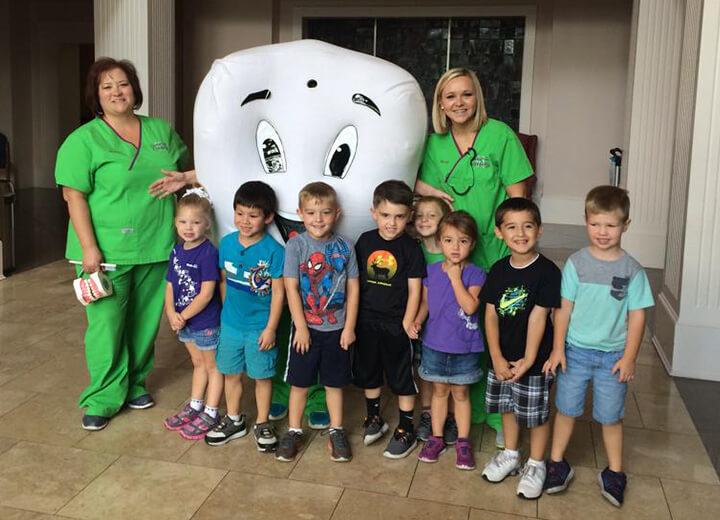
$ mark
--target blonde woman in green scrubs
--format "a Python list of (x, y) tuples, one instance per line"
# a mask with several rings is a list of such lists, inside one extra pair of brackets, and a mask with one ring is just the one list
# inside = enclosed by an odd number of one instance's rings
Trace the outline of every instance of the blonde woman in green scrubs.
[[(457, 210), (464, 210), (470, 213), (477, 223), (480, 237), (471, 257), (472, 262), (487, 272), (496, 261), (509, 254), (507, 246), (494, 235), (494, 216), (496, 208), (508, 197), (525, 197), (524, 180), (532, 175), (532, 168), (515, 132), (502, 122), (488, 118), (480, 85), (475, 73), (467, 69), (455, 68), (447, 71), (438, 81), (433, 98), (432, 120), (435, 133), (429, 136), (421, 169), (415, 190), (418, 194), (439, 196)], [(485, 411), (485, 395), (486, 379), (471, 387), (472, 417), (474, 423), (486, 422), (499, 433), (497, 444), (501, 444), (501, 419), (499, 414), (488, 415)], [(486, 374), (488, 355), (484, 352), (481, 361)]]
[(86, 306), (88, 324), (85, 336), (85, 351), (90, 383), (80, 396), (79, 406), (86, 409), (81, 425), (88, 430), (101, 430), (124, 405), (138, 409), (152, 407), (154, 403), (144, 384), (153, 365), (154, 343), (162, 313), (166, 270), (170, 251), (175, 243), (173, 198), (158, 200), (148, 193), (148, 186), (163, 176), (162, 170), (176, 170), (185, 167), (188, 159), (187, 148), (174, 130), (163, 120), (137, 115), (134, 111), (142, 105), (142, 94), (134, 66), (129, 61), (100, 58), (92, 65), (88, 74), (85, 98), (96, 117), (70, 134), (58, 150), (55, 175), (68, 207), (70, 218), (66, 254), (67, 259), (81, 262), (78, 272), (92, 273), (99, 270), (103, 262), (117, 265), (116, 270), (105, 272), (113, 284), (113, 294)]

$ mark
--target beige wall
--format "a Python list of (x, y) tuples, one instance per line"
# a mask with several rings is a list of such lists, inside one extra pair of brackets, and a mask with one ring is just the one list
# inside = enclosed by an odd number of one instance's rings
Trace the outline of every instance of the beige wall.
[[(518, 0), (499, 3), (495, 1), (458, 0), (452, 2), (453, 12), (464, 9), (476, 16), (485, 5), (492, 9), (498, 6), (536, 6), (536, 32), (530, 117), (530, 131), (539, 135), (538, 164), (543, 211), (547, 222), (581, 224), (583, 195), (594, 185), (607, 182), (609, 148), (623, 145), (625, 125), (625, 107), (632, 0)], [(199, 3), (187, 0), (182, 4), (183, 108), (183, 134), (189, 137), (194, 96), (213, 59), (241, 49), (274, 41), (284, 42), (294, 39), (298, 10), (319, 7), (341, 17), (344, 9), (351, 16), (398, 15), (398, 9), (408, 4), (403, 0), (365, 0), (360, 4), (343, 0), (280, 0), (259, 2), (220, 0)], [(440, 0), (415, 1), (413, 14), (421, 16), (442, 16), (446, 9)]]
[(190, 0), (184, 0), (179, 7), (178, 23), (181, 27), (180, 38), (181, 46), (179, 72), (182, 77), (181, 94), (181, 115), (178, 119), (180, 132), (190, 146), (192, 143), (192, 118), (195, 96), (200, 85), (214, 60), (241, 49), (272, 43), (272, 2), (268, 0), (208, 0), (201, 2)]

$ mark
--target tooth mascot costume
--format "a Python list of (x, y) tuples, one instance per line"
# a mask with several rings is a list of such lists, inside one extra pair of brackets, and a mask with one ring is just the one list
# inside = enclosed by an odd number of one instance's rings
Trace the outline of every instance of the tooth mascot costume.
[[(233, 221), (233, 196), (238, 187), (248, 180), (260, 180), (272, 186), (277, 195), (279, 210), (269, 231), (282, 245), (294, 233), (303, 229), (296, 212), (300, 188), (311, 181), (325, 181), (337, 191), (342, 212), (337, 232), (356, 240), (360, 233), (375, 227), (369, 211), (375, 186), (386, 179), (399, 179), (413, 187), (421, 159), (427, 128), (426, 104), (418, 84), (408, 72), (384, 60), (317, 41), (303, 40), (243, 50), (215, 61), (199, 89), (194, 110), (194, 151), (198, 178), (212, 196), (219, 237), (236, 230)], [(287, 405), (289, 388), (283, 381), (288, 344), (290, 321), (287, 311), (276, 335), (280, 353), (273, 389), (273, 407)], [(318, 386), (310, 390), (305, 414), (325, 410), (324, 390)]]

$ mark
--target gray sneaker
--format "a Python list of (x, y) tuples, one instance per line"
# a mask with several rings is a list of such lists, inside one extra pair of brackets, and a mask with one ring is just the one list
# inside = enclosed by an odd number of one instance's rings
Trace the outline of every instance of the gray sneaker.
[(263, 452), (273, 452), (277, 449), (278, 442), (274, 427), (270, 422), (256, 423), (253, 428), (253, 431), (258, 451)]
[(456, 443), (458, 438), (458, 429), (456, 421), (454, 415), (449, 414), (446, 419), (444, 424), (443, 433), (443, 440), (446, 445), (452, 445)]
[(235, 439), (243, 437), (247, 434), (246, 419), (243, 413), (238, 421), (234, 421), (226, 414), (219, 423), (205, 435), (205, 441), (208, 446), (218, 446), (223, 445)]
[(364, 423), (364, 436), (363, 441), (365, 446), (371, 445), (379, 439), (388, 431), (389, 427), (385, 421), (380, 416), (376, 415), (371, 417), (366, 417)]
[(414, 432), (408, 431), (398, 428), (397, 427), (383, 454), (387, 458), (394, 459), (398, 459), (406, 457), (414, 450), (417, 445), (417, 438)]
[(352, 458), (352, 451), (344, 429), (340, 428), (331, 428), (328, 432), (329, 437), (328, 442), (328, 447), (331, 452), (331, 459), (335, 462), (349, 462)]
[(304, 443), (304, 436), (303, 432), (293, 431), (289, 431), (280, 439), (276, 453), (276, 459), (283, 462), (290, 462), (295, 459), (298, 453), (302, 448)]
[(416, 430), (416, 435), (419, 440), (426, 442), (432, 434), (432, 424), (430, 412), (426, 411), (423, 411), (420, 416), (418, 426)]

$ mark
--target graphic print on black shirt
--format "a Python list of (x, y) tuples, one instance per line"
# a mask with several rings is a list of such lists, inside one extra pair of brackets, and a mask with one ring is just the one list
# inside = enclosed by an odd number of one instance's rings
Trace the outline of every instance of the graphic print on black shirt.
[(421, 279), (426, 275), (424, 258), (420, 245), (405, 233), (391, 241), (384, 240), (375, 229), (362, 234), (357, 242), (356, 247), (361, 289), (360, 300), (359, 320), (363, 321), (380, 320), (384, 322), (400, 322), (404, 315), (408, 297), (408, 279), (413, 278)]
[[(527, 339), (528, 319), (535, 305), (551, 309), (560, 307), (560, 295), (561, 273), (554, 263), (540, 254), (535, 261), (523, 268), (515, 268), (510, 263), (510, 256), (504, 258), (495, 263), (491, 269), (481, 294), (481, 301), (485, 304), (489, 303), (495, 306), (498, 322), (501, 352), (507, 361), (515, 361), (524, 357)], [(552, 348), (553, 334), (550, 314), (548, 314), (544, 332), (535, 362), (528, 372), (529, 376), (540, 374), (544, 363), (549, 357)]]

